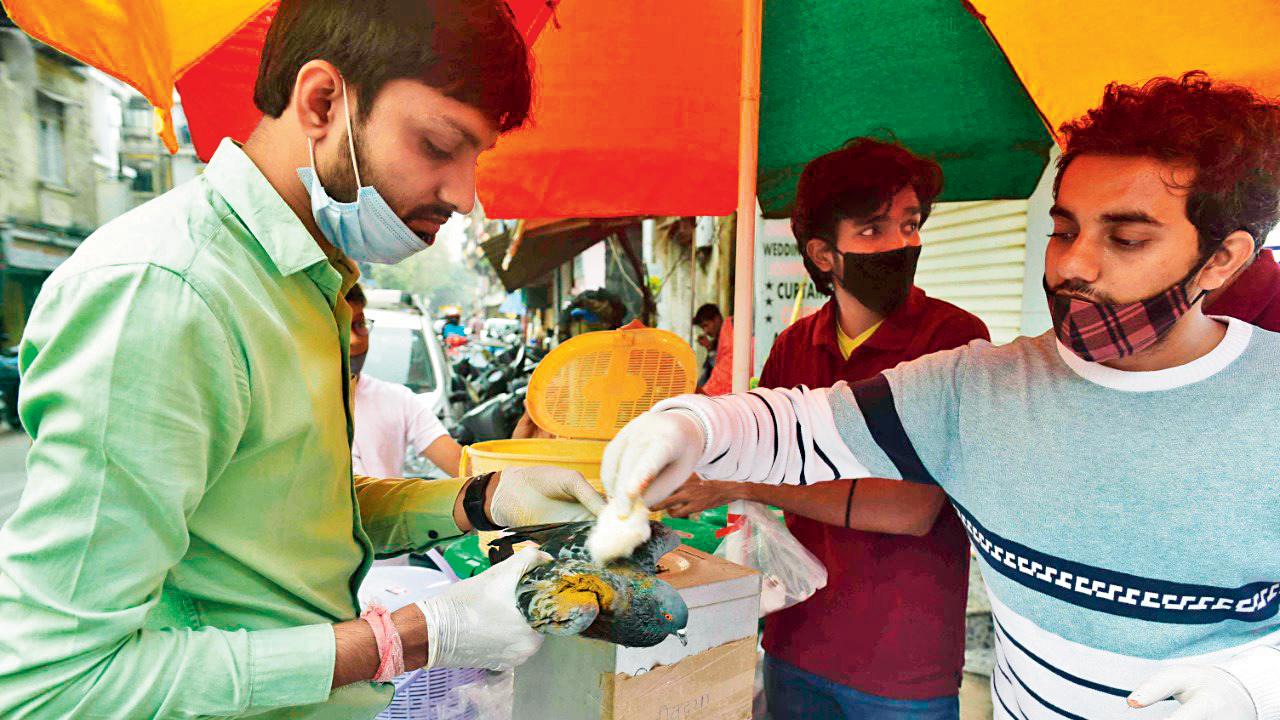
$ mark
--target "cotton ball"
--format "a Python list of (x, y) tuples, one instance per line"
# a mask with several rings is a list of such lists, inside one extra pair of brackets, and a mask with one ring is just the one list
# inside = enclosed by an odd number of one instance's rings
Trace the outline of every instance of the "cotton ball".
[(587, 547), (593, 559), (600, 565), (612, 560), (630, 556), (632, 552), (649, 538), (651, 532), (647, 509), (640, 500), (631, 501), (622, 496), (611, 499), (599, 517), (587, 540)]

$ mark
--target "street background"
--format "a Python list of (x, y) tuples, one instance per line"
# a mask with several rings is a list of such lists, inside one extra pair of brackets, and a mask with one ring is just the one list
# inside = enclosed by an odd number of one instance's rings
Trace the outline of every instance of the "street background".
[(0, 430), (0, 526), (4, 523), (16, 508), (22, 489), (25, 484), (25, 457), (30, 444), (26, 434), (5, 428)]

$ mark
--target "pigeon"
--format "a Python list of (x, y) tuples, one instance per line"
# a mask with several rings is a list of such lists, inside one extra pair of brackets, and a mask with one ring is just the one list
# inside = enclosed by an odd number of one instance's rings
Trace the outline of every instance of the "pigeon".
[(650, 537), (629, 556), (600, 565), (594, 562), (586, 545), (594, 520), (514, 528), (490, 543), (490, 559), (496, 563), (513, 553), (516, 545), (532, 541), (553, 558), (551, 562), (528, 571), (516, 587), (517, 606), (533, 628), (543, 634), (579, 635), (629, 647), (652, 647), (671, 635), (687, 644), (684, 630), (688, 620), (688, 607), (674, 587), (657, 577), (660, 558), (681, 544), (675, 532), (660, 523), (651, 522)]

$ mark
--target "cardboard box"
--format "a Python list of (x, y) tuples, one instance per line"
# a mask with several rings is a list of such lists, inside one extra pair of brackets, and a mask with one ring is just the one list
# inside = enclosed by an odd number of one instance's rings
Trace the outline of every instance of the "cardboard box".
[(754, 691), (760, 580), (757, 572), (683, 545), (662, 559), (662, 578), (678, 589), (689, 608), (688, 647), (671, 636), (653, 648), (627, 648), (579, 637), (548, 637), (539, 653), (516, 670), (513, 720), (744, 720), (750, 719)]

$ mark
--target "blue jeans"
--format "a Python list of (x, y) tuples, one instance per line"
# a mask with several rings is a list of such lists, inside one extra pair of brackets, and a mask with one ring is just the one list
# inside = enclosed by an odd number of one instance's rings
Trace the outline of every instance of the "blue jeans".
[(886, 698), (863, 693), (766, 656), (764, 668), (764, 683), (770, 718), (777, 720), (959, 720), (959, 696), (953, 696), (924, 700), (902, 700)]

